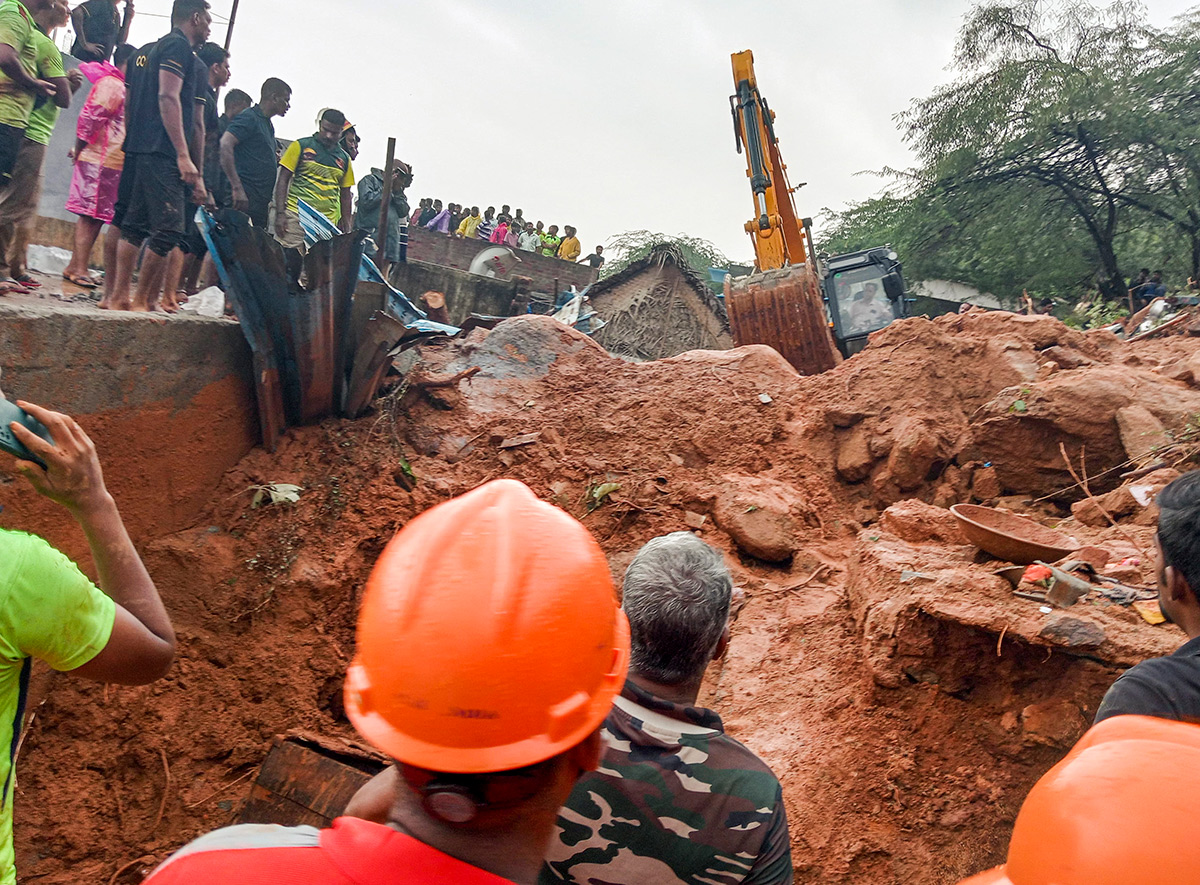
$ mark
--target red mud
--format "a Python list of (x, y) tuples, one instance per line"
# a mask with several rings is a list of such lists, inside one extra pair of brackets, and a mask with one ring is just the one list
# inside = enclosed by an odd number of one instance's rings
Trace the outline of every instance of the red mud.
[[(211, 489), (205, 518), (194, 527), (143, 543), (144, 553), (180, 631), (180, 659), (167, 680), (145, 689), (108, 689), (54, 676), (22, 751), (16, 809), (18, 864), (23, 880), (48, 885), (107, 880), (125, 863), (119, 882), (131, 882), (188, 838), (234, 820), (273, 736), (295, 730), (354, 740), (339, 704), (360, 589), (374, 558), (394, 531), (419, 511), (493, 477), (514, 476), (583, 519), (607, 551), (615, 577), (651, 536), (691, 528), (724, 552), (747, 596), (727, 659), (713, 666), (703, 699), (724, 715), (728, 730), (770, 761), (785, 786), (798, 882), (942, 885), (1001, 861), (1016, 809), (1029, 788), (1078, 738), (1121, 666), (1172, 649), (1182, 637), (1173, 627), (1149, 627), (1127, 609), (1086, 601), (1065, 612), (1041, 613), (1037, 603), (1014, 598), (986, 559), (965, 543), (941, 506), (1034, 491), (1053, 500), (1021, 511), (1123, 561), (1149, 545), (1151, 527), (1091, 528), (1067, 518), (1075, 493), (1056, 446), (1085, 450), (1092, 475), (1125, 462), (1114, 412), (1136, 399), (1181, 438), (1200, 401), (1181, 369), (1197, 349), (1182, 338), (1127, 347), (1104, 335), (1071, 332), (1051, 318), (975, 315), (903, 322), (879, 334), (865, 352), (825, 375), (802, 379), (768, 348), (693, 354), (645, 365), (613, 360), (590, 341), (540, 317), (514, 320), (462, 342), (424, 348), (418, 368), (368, 418), (290, 431), (274, 456), (255, 449)], [(305, 488), (298, 505), (250, 508), (252, 486), (289, 481)], [(421, 385), (476, 366), (482, 371), (452, 388)], [(400, 455), (409, 458), (418, 483), (408, 492)], [(532, 432), (536, 442), (502, 449), (500, 443)], [(1118, 485), (1116, 470), (1096, 480), (1099, 492)], [(1148, 561), (1124, 580), (1150, 581)], [(604, 483), (620, 487), (597, 500)]]

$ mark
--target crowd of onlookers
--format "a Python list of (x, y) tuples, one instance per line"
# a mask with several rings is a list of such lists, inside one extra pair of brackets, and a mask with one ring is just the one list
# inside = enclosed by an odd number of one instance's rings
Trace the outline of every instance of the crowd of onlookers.
[(423, 198), (408, 220), (409, 228), (417, 227), (439, 232), (455, 237), (481, 240), (567, 261), (586, 263), (597, 269), (604, 264), (603, 246), (597, 246), (594, 252), (580, 261), (581, 246), (575, 227), (568, 225), (564, 226), (560, 237), (558, 225), (545, 226), (541, 219), (535, 222), (527, 220), (521, 208), (511, 211), (509, 205), (503, 205), (498, 214), (494, 206), (490, 206), (481, 214), (479, 207), (456, 203), (444, 205), (440, 199)]
[[(65, 282), (90, 291), (104, 287), (100, 307), (121, 310), (175, 312), (182, 300), (217, 277), (195, 218), (198, 207), (235, 209), (248, 215), (252, 224), (273, 234), (290, 257), (305, 251), (305, 233), (300, 221), (301, 201), (346, 232), (357, 226), (383, 242), (385, 262), (403, 261), (407, 227), (416, 225), (453, 236), (478, 239), (569, 261), (579, 261), (582, 247), (573, 227), (529, 222), (505, 205), (500, 212), (424, 199), (410, 217), (404, 191), (413, 181), (409, 164), (394, 161), (387, 235), (376, 237), (384, 191), (384, 171), (375, 168), (358, 183), (358, 206), (355, 212), (353, 160), (359, 155), (359, 136), (354, 126), (335, 108), (320, 111), (315, 134), (281, 146), (271, 122), (291, 109), (291, 87), (276, 77), (263, 82), (257, 101), (238, 88), (217, 99), (231, 76), (229, 51), (208, 40), (212, 20), (207, 0), (174, 0), (169, 34), (139, 49), (125, 43), (133, 13), (131, 0), (84, 0), (72, 13), (65, 0), (0, 0), (0, 294), (29, 291), (42, 285), (24, 266), (30, 230), (40, 196), (42, 165), (60, 109), (67, 108), (85, 78), (93, 85), (77, 121), (71, 186), (66, 208), (77, 216), (73, 255), (63, 274)], [(83, 63), (69, 73), (51, 36), (72, 20), (77, 35), (72, 51)], [(103, 280), (89, 271), (92, 252), (105, 224)], [(582, 260), (596, 268), (604, 262), (602, 246)]]

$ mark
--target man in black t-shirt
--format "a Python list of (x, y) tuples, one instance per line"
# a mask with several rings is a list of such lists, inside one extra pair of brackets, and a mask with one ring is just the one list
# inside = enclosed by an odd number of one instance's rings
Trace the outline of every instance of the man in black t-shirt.
[(1160, 514), (1156, 542), (1159, 602), (1164, 616), (1187, 634), (1190, 639), (1171, 656), (1146, 660), (1124, 673), (1105, 695), (1096, 716), (1096, 722), (1122, 714), (1145, 715), (1200, 723), (1200, 596), (1200, 482), (1200, 471), (1193, 471), (1167, 486), (1157, 497)]
[[(166, 257), (178, 244), (185, 229), (185, 207), (191, 190), (199, 203), (206, 200), (201, 174), (203, 143), (203, 105), (208, 90), (195, 59), (194, 48), (206, 42), (212, 21), (207, 0), (175, 0), (172, 12), (172, 32), (157, 42), (138, 51), (129, 62), (127, 77), (125, 159), (113, 222), (123, 235), (118, 250), (116, 274), (111, 301), (100, 306), (141, 311), (156, 310), (166, 265)], [(130, 297), (134, 264), (143, 242), (147, 245), (135, 299)]]
[(279, 160), (272, 118), (285, 115), (290, 108), (291, 86), (278, 78), (269, 78), (262, 86), (259, 104), (241, 113), (231, 121), (220, 142), (221, 165), (228, 183), (227, 194), (228, 205), (249, 215), (254, 225), (267, 230), (269, 209), (276, 180)]
[(593, 268), (598, 269), (603, 265), (606, 259), (603, 255), (603, 246), (599, 245), (595, 247), (595, 252), (581, 260), (579, 263), (589, 265)]
[(133, 0), (125, 0), (125, 10), (123, 18), (117, 11), (118, 0), (86, 0), (76, 7), (70, 17), (77, 37), (71, 49), (71, 55), (83, 62), (109, 61), (116, 46), (127, 40), (134, 13)]
[[(208, 42), (195, 51), (197, 75), (203, 85), (203, 116), (197, 115), (195, 122), (204, 126), (193, 125), (193, 155), (201, 171), (209, 207), (213, 209), (219, 182), (219, 164), (210, 161), (218, 152), (220, 120), (218, 113), (218, 90), (227, 84), (231, 76), (230, 53), (216, 43)], [(205, 242), (194, 219), (199, 204), (189, 195), (184, 217), (184, 231), (179, 244), (170, 255), (162, 289), (160, 305), (164, 311), (172, 313), (179, 309), (178, 293), (185, 292), (184, 299), (195, 293), (203, 258), (207, 251)]]

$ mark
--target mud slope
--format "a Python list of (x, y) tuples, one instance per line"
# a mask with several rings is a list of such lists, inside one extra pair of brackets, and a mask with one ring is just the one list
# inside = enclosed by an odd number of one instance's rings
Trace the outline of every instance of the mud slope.
[[(141, 543), (180, 632), (180, 659), (168, 679), (146, 689), (103, 688), (40, 673), (32, 727), (22, 750), (16, 812), (18, 857), (23, 880), (48, 885), (93, 881), (131, 882), (191, 836), (234, 820), (273, 736), (296, 730), (354, 741), (340, 706), (340, 682), (351, 651), (359, 588), (384, 542), (415, 513), (490, 478), (511, 475), (583, 519), (608, 553), (615, 577), (645, 540), (664, 532), (693, 529), (724, 552), (746, 594), (728, 659), (714, 666), (704, 692), (733, 734), (767, 758), (785, 783), (798, 882), (940, 885), (998, 862), (1023, 794), (1081, 734), (1106, 686), (1132, 661), (1173, 648), (1175, 628), (1151, 628), (1123, 609), (1089, 605), (1068, 629), (1005, 591), (936, 506), (1035, 491), (1052, 499), (1034, 512), (1047, 524), (1068, 517), (1072, 480), (1055, 458), (1060, 441), (1096, 474), (1127, 462), (1116, 414), (1137, 401), (1181, 439), (1200, 404), (1188, 366), (1197, 349), (1184, 339), (1126, 347), (1107, 335), (1074, 333), (1052, 319), (975, 314), (896, 323), (860, 355), (824, 376), (801, 378), (768, 348), (690, 354), (646, 365), (617, 361), (587, 339), (543, 318), (519, 318), (458, 343), (426, 346), (417, 365), (365, 419), (291, 431), (274, 456), (255, 449), (214, 488), (204, 522), (183, 532)], [(1129, 559), (1148, 543), (1151, 527), (1091, 528), (1071, 522), (1071, 534)], [(299, 503), (250, 508), (253, 487), (280, 481), (304, 487)], [(1116, 485), (1116, 471), (1096, 481), (1104, 492)]]

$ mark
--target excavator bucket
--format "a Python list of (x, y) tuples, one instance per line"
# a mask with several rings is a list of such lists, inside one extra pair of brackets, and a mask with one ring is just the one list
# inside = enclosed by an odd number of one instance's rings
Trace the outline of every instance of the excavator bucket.
[(818, 374), (832, 369), (842, 361), (831, 333), (817, 274), (807, 265), (795, 265), (731, 281), (728, 277), (725, 286), (725, 302), (735, 345), (765, 344), (775, 349), (799, 372), (806, 375)]

